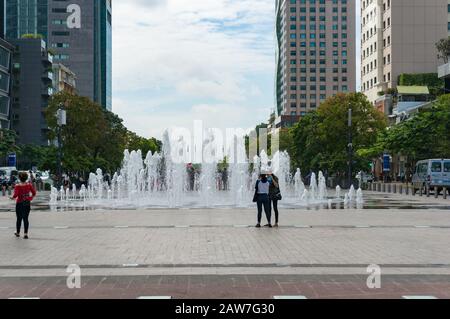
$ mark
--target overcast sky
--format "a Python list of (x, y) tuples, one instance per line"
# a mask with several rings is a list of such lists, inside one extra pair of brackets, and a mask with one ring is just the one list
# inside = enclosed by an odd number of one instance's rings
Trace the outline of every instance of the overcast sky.
[(191, 128), (193, 120), (203, 120), (206, 127), (229, 128), (249, 128), (267, 120), (274, 103), (275, 41), (274, 36), (275, 0), (128, 0), (115, 2), (113, 10), (113, 110), (123, 118), (127, 127), (146, 137), (154, 136), (160, 138), (165, 129), (175, 126)]

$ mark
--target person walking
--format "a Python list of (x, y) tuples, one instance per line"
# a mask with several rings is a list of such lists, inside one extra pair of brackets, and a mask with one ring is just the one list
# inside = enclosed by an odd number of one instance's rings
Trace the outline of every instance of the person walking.
[(31, 202), (36, 195), (36, 191), (32, 184), (27, 182), (29, 177), (26, 172), (20, 172), (19, 177), (20, 183), (16, 184), (14, 189), (14, 193), (10, 200), (16, 200), (16, 214), (17, 218), (16, 227), (16, 231), (15, 235), (18, 239), (20, 236), (21, 226), (23, 221), (24, 227), (24, 239), (28, 239), (29, 221), (29, 216), (31, 209)]
[(255, 228), (261, 228), (262, 210), (264, 210), (268, 223), (265, 227), (272, 228), (271, 221), (271, 207), (269, 195), (270, 183), (268, 179), (266, 174), (261, 174), (260, 177), (256, 183), (254, 200), (253, 201), (257, 203), (258, 214), (257, 219), (258, 217), (258, 222)]
[(272, 205), (273, 206), (273, 210), (275, 214), (275, 223), (274, 227), (279, 227), (279, 221), (278, 200), (279, 202), (282, 198), (281, 193), (279, 186), (279, 180), (277, 176), (271, 173), (268, 176), (269, 184), (270, 182), (269, 193), (270, 205), (272, 209)]

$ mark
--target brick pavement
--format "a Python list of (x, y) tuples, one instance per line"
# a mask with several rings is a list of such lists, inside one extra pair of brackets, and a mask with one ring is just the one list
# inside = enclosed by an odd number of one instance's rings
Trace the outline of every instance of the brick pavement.
[[(310, 298), (354, 297), (375, 298), (379, 297), (400, 298), (402, 293), (426, 295), (433, 294), (440, 298), (448, 298), (450, 269), (450, 213), (444, 203), (421, 199), (408, 200), (408, 205), (413, 205), (418, 209), (322, 210), (282, 210), (282, 226), (278, 229), (254, 229), (255, 212), (251, 210), (230, 209), (210, 210), (158, 210), (61, 212), (35, 211), (32, 215), (31, 241), (13, 238), (14, 213), (0, 212), (0, 298), (38, 295), (43, 298), (66, 297), (108, 297), (131, 298), (145, 294), (162, 295), (168, 294), (180, 298), (215, 297), (258, 298), (281, 294), (306, 294)], [(387, 281), (384, 291), (365, 291), (365, 268), (370, 264), (380, 264)], [(77, 293), (65, 289), (65, 267), (70, 264), (81, 265), (87, 286)], [(236, 286), (235, 282), (250, 281), (260, 277), (261, 283), (255, 283), (245, 288)], [(401, 197), (391, 196), (390, 201), (407, 201)], [(441, 206), (424, 209), (431, 204)], [(342, 281), (333, 289), (336, 280)]]

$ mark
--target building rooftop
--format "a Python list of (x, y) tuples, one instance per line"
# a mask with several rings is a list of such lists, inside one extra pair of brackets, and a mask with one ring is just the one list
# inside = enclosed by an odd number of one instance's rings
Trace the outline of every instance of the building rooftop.
[(429, 90), (427, 86), (397, 86), (397, 90), (399, 95), (428, 95), (430, 94)]

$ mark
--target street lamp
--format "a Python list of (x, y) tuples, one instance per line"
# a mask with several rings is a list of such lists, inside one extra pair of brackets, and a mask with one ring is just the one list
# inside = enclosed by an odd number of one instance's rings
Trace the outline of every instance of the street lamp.
[(348, 187), (350, 188), (352, 184), (353, 164), (353, 146), (352, 125), (352, 110), (351, 105), (349, 105), (348, 116), (348, 167)]
[(59, 189), (62, 185), (62, 139), (61, 135), (62, 127), (66, 125), (67, 123), (66, 116), (66, 112), (64, 108), (64, 104), (60, 103), (59, 107), (57, 111), (57, 115), (58, 137), (58, 173), (57, 171), (58, 177), (58, 187)]

